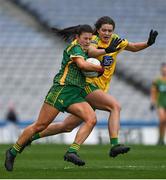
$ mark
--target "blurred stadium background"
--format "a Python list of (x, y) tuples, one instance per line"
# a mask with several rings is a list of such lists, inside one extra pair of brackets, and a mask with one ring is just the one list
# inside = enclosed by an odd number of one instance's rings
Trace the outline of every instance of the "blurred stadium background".
[[(143, 51), (137, 53), (133, 53), (125, 51), (118, 56), (118, 62), (115, 74), (111, 84), (110, 93), (118, 99), (122, 106), (121, 117), (121, 142), (151, 144), (156, 144), (158, 135), (157, 126), (158, 122), (156, 114), (149, 111), (150, 101), (149, 92), (152, 80), (159, 75), (160, 63), (166, 61), (166, 42), (165, 44), (166, 35), (165, 31), (166, 27), (165, 19), (166, 13), (166, 0), (115, 0), (91, 0), (93, 1), (86, 0), (82, 1), (76, 0), (10, 0), (0, 0), (0, 143), (9, 143), (15, 141), (16, 137), (10, 135), (10, 131), (7, 125), (5, 118), (9, 103), (13, 103), (18, 114), (19, 118), (19, 125), (20, 131), (28, 124), (36, 119), (42, 103), (54, 76), (58, 71), (61, 62), (63, 49), (67, 44), (61, 38), (52, 34), (49, 29), (53, 26), (62, 28), (75, 25), (86, 23), (93, 25), (98, 18), (105, 15), (110, 16), (115, 20), (116, 24), (115, 32), (122, 37), (134, 42), (147, 40), (149, 32), (152, 28), (158, 30), (159, 34), (155, 45)], [(107, 130), (107, 120), (108, 114), (97, 110), (98, 124), (86, 142), (89, 143), (108, 143), (109, 141)], [(70, 143), (73, 139), (76, 129), (72, 133), (60, 135), (43, 139), (38, 142)], [(58, 115), (57, 121), (63, 120), (67, 114)]]

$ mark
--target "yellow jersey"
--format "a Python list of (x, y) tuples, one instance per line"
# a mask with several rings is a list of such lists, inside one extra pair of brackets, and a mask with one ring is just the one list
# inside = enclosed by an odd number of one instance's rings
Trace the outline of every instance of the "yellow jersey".
[[(118, 54), (123, 50), (124, 50), (127, 45), (128, 45), (128, 41), (125, 39), (119, 44), (118, 49), (120, 46), (120, 50), (117, 51), (113, 53), (109, 53), (107, 54), (101, 55), (97, 57), (96, 58), (101, 61), (105, 58), (111, 58), (112, 62), (110, 66), (106, 67), (103, 75), (99, 77), (91, 78), (86, 78), (86, 81), (89, 83), (93, 83), (93, 84), (98, 86), (99, 88), (105, 92), (108, 92), (110, 84), (111, 79), (114, 73), (116, 65), (116, 60), (117, 54)], [(103, 49), (107, 48), (110, 43), (111, 42), (113, 38), (120, 37), (116, 34), (112, 34), (112, 35), (108, 44), (106, 44), (100, 40), (100, 39), (97, 35), (93, 35), (91, 43), (91, 45), (99, 49)]]

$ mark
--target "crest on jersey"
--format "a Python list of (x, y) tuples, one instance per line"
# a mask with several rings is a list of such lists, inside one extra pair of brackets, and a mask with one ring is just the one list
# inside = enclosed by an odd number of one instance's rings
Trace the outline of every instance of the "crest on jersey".
[(112, 64), (114, 60), (112, 56), (111, 56), (105, 55), (107, 56), (103, 56), (103, 61), (105, 66), (109, 66), (112, 65)]

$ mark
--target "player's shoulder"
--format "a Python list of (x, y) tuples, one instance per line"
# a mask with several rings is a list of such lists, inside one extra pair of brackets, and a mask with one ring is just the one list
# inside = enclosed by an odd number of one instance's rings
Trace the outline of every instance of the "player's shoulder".
[(128, 41), (126, 38), (122, 37), (119, 35), (115, 33), (113, 33), (111, 37), (112, 39), (117, 38), (121, 38), (122, 40), (122, 42), (127, 41)]
[(67, 52), (76, 51), (82, 51), (82, 49), (80, 45), (78, 44), (76, 40), (75, 40), (71, 42), (66, 49)]

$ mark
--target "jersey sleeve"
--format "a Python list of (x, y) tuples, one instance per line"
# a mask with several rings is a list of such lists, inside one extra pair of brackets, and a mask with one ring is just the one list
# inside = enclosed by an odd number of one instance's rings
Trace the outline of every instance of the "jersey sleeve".
[(121, 49), (122, 50), (124, 50), (128, 44), (129, 43), (127, 39), (123, 39), (119, 46)]
[(154, 88), (158, 89), (158, 85), (159, 79), (156, 79), (152, 81), (152, 87), (156, 87)]
[(75, 46), (70, 50), (69, 55), (70, 53), (70, 58), (76, 57), (80, 57), (84, 58), (84, 54), (82, 48), (79, 46)]

